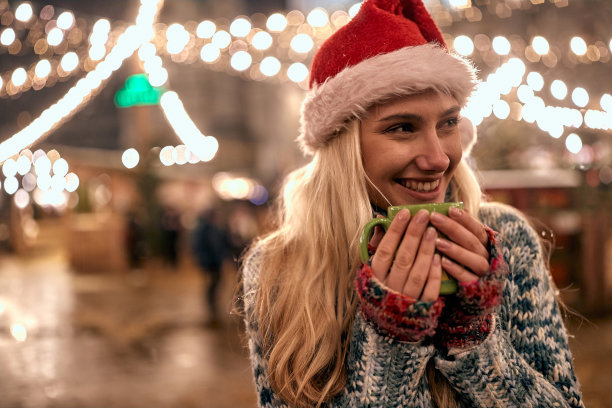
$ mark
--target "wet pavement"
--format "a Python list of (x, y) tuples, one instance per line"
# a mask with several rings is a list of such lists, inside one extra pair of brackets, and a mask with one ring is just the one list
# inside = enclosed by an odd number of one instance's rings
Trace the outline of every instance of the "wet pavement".
[[(36, 256), (18, 257), (4, 254), (0, 255), (0, 408), (34, 408), (57, 407), (65, 408), (200, 407), (256, 407), (248, 357), (245, 349), (239, 318), (228, 314), (220, 326), (209, 324), (202, 297), (203, 277), (193, 268), (172, 269), (153, 264), (143, 271), (128, 273), (81, 274), (71, 271), (64, 257), (59, 252), (45, 252)], [(610, 406), (609, 387), (612, 382), (612, 318), (586, 320), (570, 319), (571, 342), (576, 362), (576, 370), (583, 387), (586, 406), (594, 408)], [(236, 275), (230, 269), (225, 273), (222, 298), (228, 312)]]

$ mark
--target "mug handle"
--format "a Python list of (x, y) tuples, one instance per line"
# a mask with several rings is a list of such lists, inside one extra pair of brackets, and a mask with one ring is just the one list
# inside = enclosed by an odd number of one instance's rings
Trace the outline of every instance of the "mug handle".
[(369, 256), (368, 249), (368, 245), (373, 228), (378, 225), (380, 225), (384, 228), (385, 232), (389, 227), (391, 223), (391, 220), (387, 218), (374, 218), (367, 223), (363, 229), (360, 239), (360, 253), (361, 261), (364, 265), (368, 262)]

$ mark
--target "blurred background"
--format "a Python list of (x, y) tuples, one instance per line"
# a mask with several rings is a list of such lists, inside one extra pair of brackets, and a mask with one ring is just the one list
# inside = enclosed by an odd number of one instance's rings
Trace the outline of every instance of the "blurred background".
[[(284, 174), (307, 161), (296, 148), (299, 108), (307, 87), (308, 66), (317, 46), (355, 14), (361, 3), (339, 0), (200, 0), (0, 1), (0, 403), (0, 407), (255, 407), (256, 399), (239, 316), (232, 312), (232, 297), (239, 279), (236, 260), (253, 237), (269, 229), (268, 214)], [(612, 377), (612, 13), (611, 0), (424, 0), (452, 50), (473, 60), (483, 81), (463, 113), (479, 126), (479, 140), (471, 158), (489, 198), (514, 205), (533, 218), (542, 236), (554, 244), (550, 269), (564, 303), (577, 372), (587, 407), (607, 407)]]

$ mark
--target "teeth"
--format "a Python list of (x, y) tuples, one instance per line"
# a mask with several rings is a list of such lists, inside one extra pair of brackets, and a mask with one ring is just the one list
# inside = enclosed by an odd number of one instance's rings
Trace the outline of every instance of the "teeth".
[(437, 188), (441, 180), (437, 180), (430, 182), (420, 182), (404, 180), (400, 180), (400, 182), (404, 187), (420, 192), (428, 192), (433, 190)]

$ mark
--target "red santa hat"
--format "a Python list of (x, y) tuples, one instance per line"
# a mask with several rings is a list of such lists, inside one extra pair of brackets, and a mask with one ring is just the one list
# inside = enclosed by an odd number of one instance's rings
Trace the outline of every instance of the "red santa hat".
[[(298, 141), (304, 153), (312, 154), (339, 133), (350, 119), (363, 117), (368, 108), (396, 96), (410, 95), (431, 89), (454, 96), (462, 107), (477, 83), (475, 70), (469, 61), (449, 52), (439, 29), (424, 6), (422, 0), (365, 0), (355, 17), (326, 40), (317, 51), (312, 63), (310, 73), (310, 90), (302, 105), (301, 116), (301, 129)], [(468, 152), (475, 139), (475, 129), (467, 122), (460, 125), (464, 150)]]

